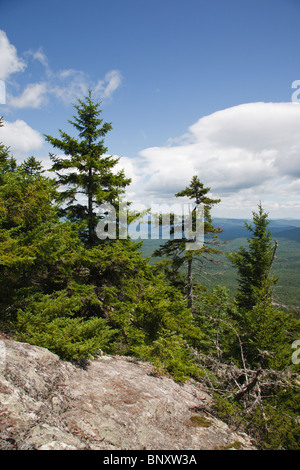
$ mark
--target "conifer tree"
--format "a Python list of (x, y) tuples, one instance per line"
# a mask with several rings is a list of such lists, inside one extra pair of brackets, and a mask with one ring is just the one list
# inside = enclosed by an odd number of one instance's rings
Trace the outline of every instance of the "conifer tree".
[(32, 176), (33, 175), (40, 175), (46, 171), (42, 169), (44, 168), (43, 167), (41, 161), (36, 160), (35, 157), (31, 156), (26, 159), (23, 164), (21, 164), (20, 168), (22, 168), (25, 173)]
[(84, 248), (78, 237), (76, 224), (59, 220), (57, 206), (54, 202), (57, 196), (56, 181), (43, 175), (44, 171), (40, 163), (31, 156), (22, 165), (17, 165), (14, 171), (8, 171), (4, 174), (0, 189), (0, 329), (7, 328), (20, 340), (48, 348), (65, 359), (82, 359), (88, 357), (101, 348), (105, 348), (109, 341), (112, 333), (105, 319), (97, 317), (101, 304), (94, 291), (94, 286), (86, 285), (81, 279), (83, 252)]
[(273, 290), (278, 280), (271, 271), (277, 248), (277, 241), (272, 240), (272, 235), (268, 227), (269, 223), (268, 214), (263, 210), (261, 202), (258, 206), (258, 212), (253, 212), (253, 225), (244, 223), (253, 236), (247, 239), (247, 246), (242, 246), (236, 251), (228, 254), (229, 258), (238, 271), (238, 288), (236, 298), (238, 313), (235, 317), (243, 344), (245, 358), (251, 367), (272, 368), (279, 370), (290, 366), (290, 340), (299, 334), (299, 321), (290, 313), (276, 309), (273, 304)]
[(124, 171), (112, 172), (120, 158), (106, 155), (107, 149), (104, 145), (104, 137), (112, 128), (111, 123), (104, 122), (99, 116), (101, 113), (100, 104), (93, 101), (91, 91), (88, 95), (84, 100), (78, 100), (78, 104), (73, 106), (77, 111), (73, 121), (69, 121), (78, 132), (79, 141), (59, 129), (61, 140), (45, 134), (47, 141), (57, 148), (63, 151), (66, 157), (64, 158), (58, 156), (50, 155), (53, 162), (52, 170), (58, 175), (58, 181), (64, 188), (61, 194), (61, 200), (67, 204), (63, 212), (72, 220), (85, 222), (87, 227), (87, 234), (85, 238), (89, 246), (95, 245), (97, 241), (95, 230), (99, 217), (95, 213), (96, 206), (108, 202), (112, 204), (116, 203), (120, 195), (124, 193), (125, 188), (131, 180), (125, 177)]
[[(9, 148), (6, 146), (1, 142), (0, 143), (0, 185), (3, 179), (3, 175), (7, 172), (16, 170), (17, 163), (16, 165), (16, 160), (10, 155)], [(4, 118), (0, 117), (0, 128), (4, 126), (3, 123), (3, 119)]]
[[(177, 197), (187, 197), (195, 202), (194, 214), (201, 203), (204, 207), (204, 235), (206, 235), (203, 247), (198, 250), (193, 250), (185, 251), (186, 247), (186, 240), (182, 240), (172, 239), (168, 241), (158, 250), (157, 249), (153, 256), (164, 256), (170, 259), (162, 262), (174, 285), (185, 284), (186, 295), (187, 295), (189, 308), (193, 308), (194, 284), (193, 280), (196, 263), (201, 265), (207, 261), (212, 261), (211, 255), (222, 253), (215, 246), (217, 239), (217, 235), (222, 230), (213, 226), (211, 215), (210, 213), (212, 206), (220, 202), (220, 199), (212, 199), (207, 195), (210, 190), (210, 187), (204, 187), (197, 176), (193, 176), (189, 186), (174, 195)], [(187, 274), (183, 276), (181, 271), (185, 266), (187, 270)]]
[(253, 212), (253, 222), (254, 226), (246, 222), (245, 225), (253, 237), (247, 239), (248, 247), (241, 246), (238, 250), (229, 254), (229, 258), (238, 271), (239, 281), (238, 291), (236, 297), (238, 305), (242, 310), (250, 310), (256, 305), (258, 293), (264, 290), (264, 298), (270, 299), (272, 287), (277, 281), (274, 276), (269, 276), (275, 253), (278, 244), (272, 240), (271, 232), (268, 229), (269, 222), (268, 219), (268, 214), (264, 212), (261, 204), (259, 204), (257, 213)]
[(12, 305), (16, 299), (24, 297), (24, 292), (27, 288), (33, 290), (45, 276), (45, 264), (51, 263), (52, 259), (48, 257), (53, 236), (53, 244), (58, 243), (53, 231), (58, 220), (56, 207), (52, 204), (56, 194), (56, 185), (54, 181), (44, 176), (29, 174), (25, 168), (26, 164), (17, 166), (15, 170), (4, 174), (0, 188), (0, 283), (1, 287), (0, 310), (2, 305), (8, 305), (12, 312)]

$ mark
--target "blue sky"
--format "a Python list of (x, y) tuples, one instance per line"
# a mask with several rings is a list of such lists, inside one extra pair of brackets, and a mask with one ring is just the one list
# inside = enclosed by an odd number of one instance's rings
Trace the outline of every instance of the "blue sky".
[(89, 87), (93, 89), (97, 100), (102, 101), (103, 119), (112, 123), (113, 129), (105, 140), (109, 153), (121, 157), (120, 164), (133, 181), (128, 191), (128, 199), (142, 203), (174, 201), (174, 193), (186, 187), (194, 174), (222, 200), (212, 213), (217, 216), (250, 218), (260, 200), (271, 218), (286, 217), (300, 218), (300, 107), (298, 102), (292, 102), (292, 95), (300, 85), (293, 89), (291, 84), (300, 79), (299, 44), (300, 0), (187, 0), (183, 2), (176, 0), (109, 0), (65, 0), (46, 2), (31, 0), (0, 0), (0, 80), (6, 84), (6, 104), (0, 104), (0, 115), (4, 116), (5, 126), (0, 131), (0, 140), (7, 144), (20, 161), (31, 154), (42, 160), (46, 167), (50, 165), (48, 153), (53, 150), (44, 142), (43, 133), (58, 136), (58, 128), (74, 133), (67, 121), (75, 113), (71, 103), (84, 96)]

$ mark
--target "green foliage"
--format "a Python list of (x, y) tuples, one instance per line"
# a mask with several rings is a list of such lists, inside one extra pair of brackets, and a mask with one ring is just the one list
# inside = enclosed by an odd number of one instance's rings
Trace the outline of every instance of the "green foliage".
[[(266, 450), (300, 450), (300, 426), (296, 416), (291, 415), (282, 402), (277, 399), (283, 395), (278, 391), (277, 396), (269, 403), (265, 404), (264, 410), (257, 408), (255, 415), (251, 424), (248, 429), (248, 432), (252, 432), (255, 436), (261, 447)], [(298, 409), (298, 405), (294, 408), (294, 412)]]
[(299, 403), (300, 395), (293, 387), (285, 388), (275, 387), (270, 387), (269, 394), (264, 400), (263, 405), (255, 407), (253, 413), (247, 415), (242, 405), (228, 398), (224, 398), (221, 394), (217, 393), (214, 396), (214, 407), (219, 419), (223, 420), (233, 427), (237, 427), (252, 436), (255, 441), (258, 448), (266, 450), (299, 450), (300, 446)]
[(241, 246), (239, 250), (228, 255), (234, 266), (238, 269), (239, 281), (239, 285), (236, 298), (239, 306), (246, 310), (250, 310), (256, 303), (255, 295), (256, 290), (264, 287), (267, 278), (273, 282), (269, 283), (268, 292), (271, 296), (271, 285), (277, 282), (276, 278), (269, 276), (269, 272), (272, 266), (274, 251), (274, 244), (271, 238), (271, 232), (267, 229), (269, 222), (267, 219), (268, 214), (264, 212), (260, 203), (258, 213), (253, 212), (253, 222), (254, 226), (245, 223), (246, 228), (252, 233), (252, 237), (248, 239), (248, 247)]
[(18, 338), (22, 338), (31, 343), (46, 347), (64, 358), (77, 359), (92, 356), (97, 349), (106, 347), (111, 337), (111, 330), (104, 319), (96, 317), (101, 309), (101, 303), (94, 292), (93, 287), (81, 282), (82, 263), (80, 259), (83, 248), (78, 237), (78, 226), (59, 220), (57, 206), (53, 203), (57, 196), (55, 181), (45, 177), (39, 162), (30, 157), (23, 164), (11, 171), (5, 172), (0, 187), (0, 283), (1, 287), (0, 310), (0, 322), (10, 326), (15, 331)]
[(237, 319), (239, 316), (236, 305), (230, 296), (227, 287), (216, 285), (211, 291), (203, 286), (198, 285), (196, 290), (193, 310), (195, 321), (204, 336), (205, 334), (206, 342), (202, 343), (201, 351), (226, 359), (233, 356), (238, 356), (238, 348), (235, 352), (237, 338), (233, 328), (237, 327)]
[(271, 304), (268, 297), (269, 293), (264, 288), (256, 293), (256, 305), (244, 314), (241, 331), (244, 337), (244, 351), (246, 355), (248, 363), (255, 367), (273, 368), (277, 370), (281, 370), (290, 365), (291, 359), (291, 342), (296, 339), (300, 332), (300, 322), (290, 313), (276, 309)]
[[(210, 211), (212, 206), (220, 202), (220, 199), (210, 199), (207, 195), (211, 188), (204, 188), (204, 185), (199, 180), (197, 176), (193, 176), (190, 185), (183, 190), (174, 195), (177, 197), (187, 197), (195, 201), (195, 206), (192, 212), (192, 226), (195, 231), (196, 217), (196, 213), (199, 204), (203, 205), (204, 210), (203, 219), (203, 229), (205, 237), (203, 246), (197, 250), (186, 250), (186, 246), (187, 240), (173, 239), (169, 240), (157, 250), (153, 254), (154, 257), (164, 257), (163, 261), (159, 263), (158, 268), (163, 269), (168, 276), (170, 281), (174, 285), (181, 288), (183, 292), (187, 295), (189, 308), (193, 308), (194, 286), (194, 281), (195, 271), (200, 270), (207, 262), (211, 261), (211, 255), (221, 254), (220, 250), (216, 248), (217, 241), (217, 235), (221, 230), (213, 226)], [(181, 220), (178, 228), (181, 229)]]
[[(59, 129), (61, 140), (45, 134), (46, 139), (54, 147), (64, 152), (65, 158), (50, 155), (53, 162), (52, 171), (56, 172), (59, 182), (64, 188), (60, 194), (60, 200), (68, 205), (61, 210), (62, 214), (66, 215), (73, 221), (85, 222), (87, 229), (81, 232), (81, 236), (91, 247), (99, 241), (96, 236), (95, 229), (100, 216), (95, 214), (95, 207), (105, 202), (114, 203), (118, 202), (118, 197), (124, 193), (124, 188), (132, 181), (125, 177), (124, 171), (112, 172), (119, 159), (106, 155), (107, 149), (104, 145), (104, 137), (112, 128), (111, 123), (105, 123), (98, 117), (101, 113), (100, 104), (92, 102), (91, 91), (84, 101), (78, 99), (78, 105), (74, 106), (77, 111), (74, 121), (68, 121), (78, 132), (80, 141)], [(78, 202), (78, 195), (81, 195), (81, 202)], [(82, 196), (87, 199), (82, 201)]]
[[(202, 337), (201, 331), (194, 323), (190, 310), (186, 308), (186, 304), (180, 292), (168, 285), (166, 278), (163, 274), (156, 274), (153, 269), (141, 255), (136, 245), (129, 240), (118, 240), (113, 243), (108, 243), (85, 251), (85, 264), (89, 271), (87, 282), (93, 282), (98, 297), (102, 299), (103, 314), (116, 333), (114, 337), (114, 351), (120, 354), (136, 355), (155, 363), (160, 362), (159, 356), (156, 356), (160, 340), (171, 335), (174, 340), (178, 340), (179, 344), (184, 341), (186, 350), (182, 353), (184, 357), (179, 361), (180, 352), (177, 353), (178, 363), (182, 362), (182, 366), (188, 359), (186, 346), (199, 344)], [(164, 359), (163, 364), (170, 372), (171, 364)], [(164, 342), (166, 352), (168, 349), (168, 342)], [(173, 368), (175, 372), (174, 360), (172, 360)]]
[(90, 358), (96, 355), (100, 349), (104, 352), (109, 351), (109, 343), (114, 333), (109, 327), (105, 319), (101, 318), (93, 317), (86, 319), (82, 317), (82, 311), (84, 307), (84, 300), (78, 295), (70, 295), (64, 291), (60, 291), (51, 296), (47, 295), (43, 296), (39, 299), (32, 299), (23, 310), (19, 309), (15, 326), (18, 339), (39, 346), (44, 347), (57, 354), (63, 359), (70, 360), (77, 360)]
[(162, 330), (159, 337), (149, 344), (142, 344), (133, 348), (135, 355), (144, 360), (151, 362), (157, 368), (158, 372), (163, 373), (168, 372), (177, 382), (183, 382), (192, 377), (197, 378), (204, 372), (195, 365), (189, 350), (187, 341), (183, 337), (183, 336), (169, 330)]
[(217, 412), (218, 418), (222, 420), (232, 427), (240, 427), (245, 424), (245, 422), (242, 416), (242, 410), (243, 412), (242, 406), (238, 403), (225, 397), (218, 393), (215, 393), (213, 403), (214, 408)]
[(62, 225), (56, 217), (56, 210), (52, 200), (55, 194), (55, 183), (51, 180), (42, 176), (29, 175), (21, 165), (13, 171), (5, 174), (0, 190), (0, 279), (2, 295), (0, 301), (0, 318), (4, 315), (6, 310), (12, 312), (16, 303), (26, 296), (26, 291), (34, 291), (37, 284), (45, 278), (47, 270), (46, 266), (56, 261), (50, 258), (56, 248), (58, 233), (62, 232)]
[[(47, 136), (47, 140), (65, 153), (66, 158), (52, 157), (54, 170), (58, 176), (58, 181), (46, 177), (41, 163), (30, 157), (19, 166), (4, 145), (0, 145), (0, 326), (9, 328), (17, 339), (49, 349), (64, 359), (78, 361), (96, 357), (99, 352), (127, 355), (151, 362), (161, 374), (167, 373), (180, 383), (191, 377), (197, 380), (209, 380), (216, 392), (215, 404), (219, 416), (233, 426), (239, 426), (257, 438), (263, 448), (299, 448), (299, 426), (297, 421), (299, 396), (297, 379), (286, 380), (295, 370), (291, 364), (291, 342), (299, 337), (299, 323), (293, 315), (273, 308), (272, 297), (275, 278), (269, 274), (275, 254), (266, 216), (260, 205), (258, 214), (254, 213), (254, 226), (245, 225), (253, 236), (247, 240), (248, 245), (234, 251), (229, 257), (239, 274), (237, 298), (232, 298), (227, 287), (214, 285), (209, 289), (199, 284), (196, 266), (202, 270), (207, 261), (215, 261), (221, 252), (217, 247), (219, 229), (213, 226), (209, 209), (220, 201), (207, 198), (209, 190), (194, 176), (189, 186), (175, 196), (193, 199), (196, 205), (203, 203), (205, 208), (204, 219), (205, 245), (198, 251), (185, 251), (185, 240), (170, 240), (157, 253), (165, 259), (153, 266), (141, 253), (141, 244), (128, 239), (100, 241), (95, 239), (96, 216), (93, 209), (103, 202), (115, 203), (129, 181), (122, 172), (112, 172), (118, 160), (107, 156), (103, 139), (112, 126), (99, 118), (100, 110), (89, 95), (84, 101), (79, 101), (72, 124), (78, 132), (79, 141), (60, 130), (61, 140)], [(259, 394), (255, 388), (237, 400), (236, 396), (260, 368), (274, 376), (272, 381), (263, 383), (265, 395)], [(77, 198), (81, 191), (87, 200), (79, 204)], [(231, 383), (228, 374), (232, 366), (235, 373)], [(284, 380), (278, 379), (278, 372), (283, 373)], [(67, 218), (60, 219), (61, 214), (68, 214)], [(252, 392), (255, 399), (249, 404)], [(215, 364), (221, 365), (216, 372)]]
[[(9, 172), (14, 171), (17, 165), (15, 159), (10, 155), (9, 148), (0, 142), (0, 186), (3, 182), (5, 174)], [(3, 119), (4, 118), (0, 117), (0, 128), (3, 127)]]
[(246, 224), (247, 229), (252, 233), (252, 237), (248, 239), (248, 246), (243, 246), (237, 251), (230, 254), (229, 258), (238, 269), (239, 279), (239, 284), (236, 298), (238, 307), (240, 313), (237, 324), (242, 341), (245, 358), (251, 367), (273, 368), (280, 370), (290, 364), (290, 351), (289, 340), (299, 332), (299, 324), (292, 315), (286, 312), (280, 311), (273, 307), (272, 300), (272, 294), (273, 286), (277, 281), (275, 277), (269, 274), (274, 260), (274, 246), (270, 233), (267, 229), (269, 222), (260, 204), (258, 213), (253, 213), (253, 226)]
[[(56, 187), (52, 180), (44, 177), (40, 167), (31, 159), (7, 176), (6, 183), (0, 187), (0, 194), (3, 210), (0, 224), (1, 232), (0, 280), (3, 296), (0, 303), (2, 321), (8, 319), (20, 338), (47, 348), (64, 358), (75, 359), (94, 354), (98, 348), (134, 355), (136, 346), (145, 345), (151, 349), (152, 342), (159, 339), (162, 331), (169, 331), (180, 338), (183, 333), (191, 343), (197, 342), (200, 335), (180, 293), (168, 285), (163, 275), (154, 273), (153, 269), (139, 252), (139, 245), (129, 240), (107, 242), (91, 248), (83, 246), (78, 237), (78, 226), (66, 221), (59, 220), (55, 203)], [(155, 355), (156, 348), (148, 356)]]

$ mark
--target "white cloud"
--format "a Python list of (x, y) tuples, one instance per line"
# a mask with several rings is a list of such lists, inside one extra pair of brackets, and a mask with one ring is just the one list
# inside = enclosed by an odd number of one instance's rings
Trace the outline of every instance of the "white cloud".
[(6, 86), (4, 81), (2, 80), (0, 80), (0, 104), (6, 104)]
[(44, 139), (39, 132), (33, 129), (24, 121), (19, 119), (13, 122), (4, 121), (4, 126), (0, 128), (0, 141), (10, 148), (11, 153), (17, 158), (32, 151), (35, 151), (41, 149), (44, 143)]
[(30, 50), (30, 54), (32, 54), (33, 59), (38, 61), (46, 68), (48, 68), (48, 59), (46, 55), (43, 51), (42, 48), (37, 49), (39, 50), (33, 52), (31, 51)]
[(16, 48), (9, 41), (5, 32), (0, 29), (0, 80), (7, 80), (11, 74), (18, 72), (24, 71), (26, 65), (24, 61), (20, 58), (18, 56)]
[[(97, 81), (93, 81), (88, 74), (80, 70), (67, 69), (58, 72), (51, 70), (47, 56), (41, 47), (35, 51), (30, 50), (25, 53), (28, 63), (27, 65), (18, 55), (15, 46), (10, 43), (5, 32), (0, 29), (0, 80), (4, 81), (8, 79), (11, 74), (24, 71), (26, 66), (30, 72), (30, 59), (41, 63), (43, 67), (40, 81), (27, 84), (19, 96), (12, 96), (12, 92), (7, 93), (8, 97), (7, 104), (19, 108), (39, 108), (47, 104), (50, 98), (54, 96), (66, 104), (71, 104), (78, 98), (84, 98), (87, 94), (89, 89), (93, 89), (95, 98), (103, 100), (110, 99), (115, 92), (120, 86), (122, 82), (122, 78), (121, 73), (117, 70), (112, 70), (106, 73), (104, 78)], [(1, 96), (1, 101), (4, 101)]]
[(94, 90), (96, 95), (100, 97), (102, 99), (109, 99), (111, 98), (113, 93), (120, 87), (122, 81), (122, 77), (120, 72), (117, 70), (113, 70), (109, 72), (105, 76), (104, 80), (100, 80), (97, 84)]
[(140, 162), (139, 167), (144, 174), (132, 179), (138, 183), (133, 186), (136, 191), (136, 195), (147, 200), (158, 200), (174, 198), (174, 194), (188, 185), (193, 175), (197, 175), (203, 183), (211, 188), (212, 195), (223, 199), (216, 210), (234, 213), (243, 209), (246, 213), (253, 209), (260, 200), (265, 200), (268, 207), (277, 214), (286, 215), (285, 210), (289, 208), (289, 216), (300, 217), (300, 204), (295, 202), (299, 196), (300, 166), (300, 105), (293, 103), (249, 103), (222, 110), (200, 119), (190, 127), (187, 133), (181, 138), (170, 141), (168, 145), (161, 147), (147, 148), (140, 152)]
[(22, 94), (18, 97), (11, 97), (9, 101), (10, 105), (16, 108), (39, 108), (48, 102), (47, 92), (48, 94), (47, 85), (45, 82), (40, 82), (42, 83), (29, 84), (24, 90)]
[(88, 92), (89, 84), (89, 80), (87, 74), (81, 71), (69, 69), (70, 70), (63, 70), (56, 74), (54, 74), (51, 82), (49, 85), (49, 91), (59, 99), (63, 101), (66, 105), (74, 102), (78, 98), (83, 98)]
[(15, 97), (11, 96), (7, 103), (13, 107), (22, 108), (28, 107), (33, 108), (39, 108), (47, 104), (52, 95), (67, 105), (74, 103), (78, 98), (82, 99), (88, 94), (88, 90), (92, 89), (95, 98), (103, 100), (111, 98), (114, 92), (118, 89), (121, 84), (122, 78), (120, 73), (115, 70), (108, 72), (105, 76), (104, 80), (99, 80), (96, 84), (92, 82), (89, 76), (85, 72), (78, 70), (68, 69), (55, 73), (50, 70), (47, 64), (47, 58), (39, 51), (35, 54), (31, 54), (45, 66), (46, 70), (46, 76), (43, 81), (36, 83), (32, 83), (26, 86), (21, 95)]
[(116, 70), (112, 70), (107, 73), (104, 78), (95, 83), (90, 78), (88, 74), (79, 70), (68, 69), (60, 71), (56, 74), (53, 74), (52, 79), (52, 87), (49, 86), (49, 92), (52, 93), (67, 104), (72, 103), (78, 98), (82, 98), (88, 94), (88, 90), (91, 89), (96, 99), (110, 99), (115, 91), (119, 88), (122, 82), (122, 77), (120, 72)]

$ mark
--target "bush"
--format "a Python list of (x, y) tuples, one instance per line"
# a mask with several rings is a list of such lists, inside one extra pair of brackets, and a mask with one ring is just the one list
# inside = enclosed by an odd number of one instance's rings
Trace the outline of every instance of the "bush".
[(161, 334), (158, 339), (147, 345), (138, 346), (133, 348), (134, 353), (142, 359), (150, 362), (157, 368), (158, 372), (163, 374), (167, 372), (172, 375), (172, 377), (175, 381), (182, 382), (186, 381), (189, 377), (198, 377), (202, 374), (202, 370), (195, 365), (192, 358), (187, 344), (182, 336), (170, 331), (164, 330)]
[(17, 339), (23, 341), (48, 349), (63, 359), (76, 361), (89, 358), (95, 357), (100, 349), (105, 352), (110, 351), (110, 343), (114, 333), (107, 323), (106, 319), (93, 317), (87, 318), (74, 317), (82, 307), (82, 301), (75, 296), (70, 297), (64, 292), (59, 292), (54, 295), (45, 295), (39, 300), (31, 301), (25, 309), (19, 309), (17, 317), (16, 330)]

